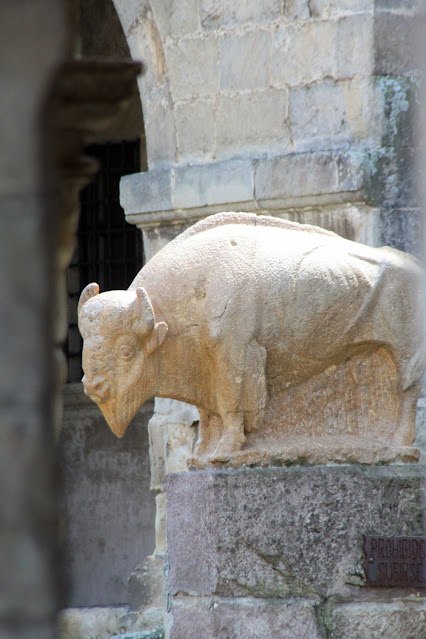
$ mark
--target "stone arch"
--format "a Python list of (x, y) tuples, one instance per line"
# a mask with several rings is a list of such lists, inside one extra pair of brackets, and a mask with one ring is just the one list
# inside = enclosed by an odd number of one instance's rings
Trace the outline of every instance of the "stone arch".
[(136, 60), (142, 60), (144, 67), (144, 72), (138, 80), (145, 122), (148, 165), (150, 169), (166, 167), (174, 163), (176, 159), (176, 130), (173, 103), (171, 98), (168, 74), (163, 45), (164, 29), (160, 29), (159, 10), (155, 3), (146, 0), (136, 3), (130, 3), (125, 0), (113, 0), (116, 10), (121, 22), (132, 58)]

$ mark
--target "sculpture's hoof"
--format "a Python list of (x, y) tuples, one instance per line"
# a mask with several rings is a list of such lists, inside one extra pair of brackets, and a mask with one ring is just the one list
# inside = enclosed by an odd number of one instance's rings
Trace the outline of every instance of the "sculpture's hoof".
[(242, 443), (238, 442), (224, 442), (220, 441), (217, 446), (213, 454), (208, 457), (209, 462), (225, 462), (229, 460), (233, 453), (239, 452), (242, 447)]
[(207, 442), (200, 441), (200, 442), (197, 441), (194, 448), (193, 454), (193, 458), (197, 458), (203, 456), (207, 453), (207, 449), (208, 447)]

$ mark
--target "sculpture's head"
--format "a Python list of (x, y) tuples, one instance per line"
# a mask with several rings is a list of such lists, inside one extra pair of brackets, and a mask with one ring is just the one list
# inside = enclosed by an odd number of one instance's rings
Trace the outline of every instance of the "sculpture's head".
[(98, 404), (110, 428), (118, 437), (122, 437), (128, 425), (141, 405), (155, 393), (157, 383), (155, 350), (164, 342), (168, 328), (165, 322), (156, 322), (153, 308), (145, 289), (139, 288), (135, 291), (112, 291), (99, 294), (99, 285), (92, 283), (87, 286), (81, 294), (78, 309), (79, 328), (84, 340), (83, 349), (83, 382), (85, 393)]

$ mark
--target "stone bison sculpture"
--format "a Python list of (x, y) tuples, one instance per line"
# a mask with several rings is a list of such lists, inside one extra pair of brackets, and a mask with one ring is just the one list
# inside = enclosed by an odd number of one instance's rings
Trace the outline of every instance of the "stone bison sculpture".
[[(385, 347), (395, 361), (402, 400), (398, 424), (413, 423), (420, 378), (423, 369), (422, 340), (419, 317), (419, 303), (423, 272), (417, 259), (391, 248), (373, 248), (351, 242), (323, 229), (253, 214), (225, 213), (205, 218), (172, 241), (144, 266), (127, 291), (100, 292), (97, 283), (86, 286), (79, 301), (79, 327), (84, 339), (83, 360), (85, 392), (98, 404), (113, 432), (120, 438), (140, 406), (151, 396), (174, 398), (197, 406), (200, 414), (199, 438), (193, 456), (203, 455), (213, 432), (218, 441), (211, 459), (219, 462), (242, 448), (246, 433), (260, 427), (271, 392), (283, 391), (359, 353)], [(396, 428), (391, 444), (410, 445), (414, 438), (412, 427)]]

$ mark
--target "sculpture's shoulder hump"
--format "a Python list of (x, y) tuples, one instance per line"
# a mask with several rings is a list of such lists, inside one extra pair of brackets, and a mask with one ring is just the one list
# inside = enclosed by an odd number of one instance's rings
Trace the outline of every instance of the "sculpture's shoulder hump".
[(176, 238), (173, 242), (183, 242), (194, 235), (202, 232), (222, 226), (239, 224), (249, 226), (276, 227), (288, 230), (296, 230), (326, 235), (335, 238), (339, 236), (332, 232), (316, 226), (294, 222), (275, 217), (243, 212), (227, 212), (212, 215), (198, 222), (189, 228)]

